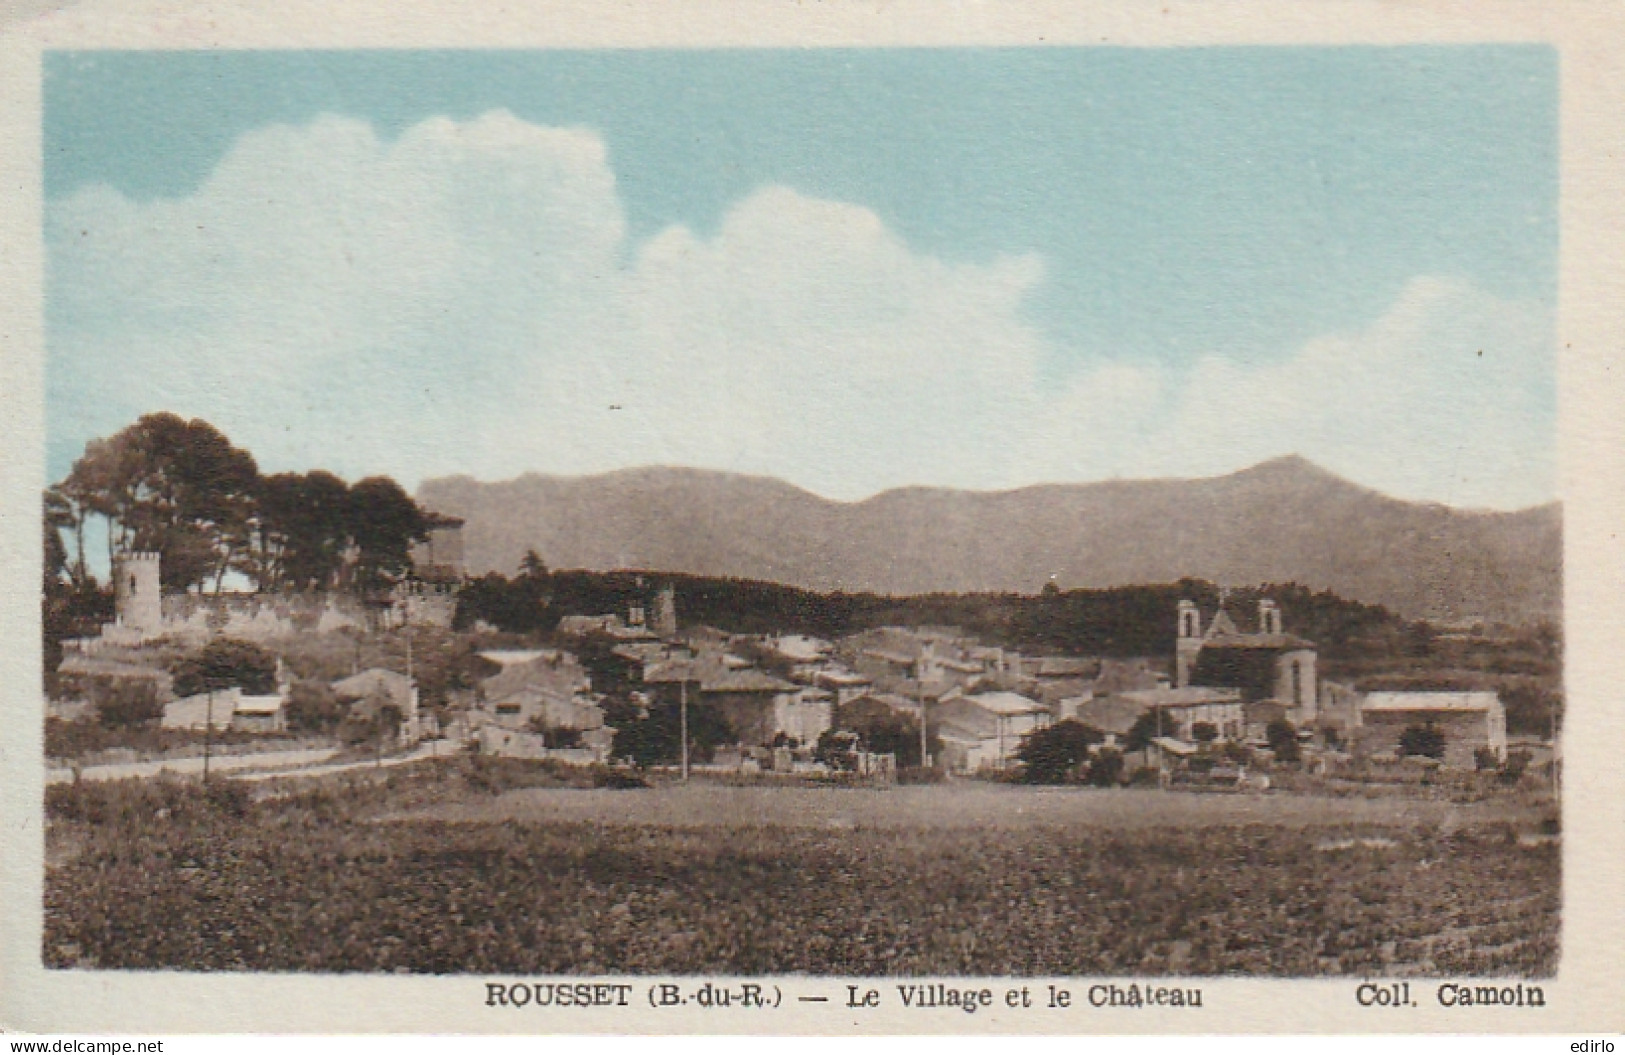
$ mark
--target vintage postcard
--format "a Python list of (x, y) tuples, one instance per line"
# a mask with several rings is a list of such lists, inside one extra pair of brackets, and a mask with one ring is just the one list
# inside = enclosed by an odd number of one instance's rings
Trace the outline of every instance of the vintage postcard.
[(1617, 80), (1621, 21), (1600, 5), (1231, 6), (837, 7), (536, 7), (473, 21), (428, 7), (289, 7), (266, 18), (220, 6), (75, 6), (8, 25), (4, 76), (5, 230), (5, 924), (0, 1027), (32, 1031), (1572, 1033), (1621, 1029), (1621, 416)]

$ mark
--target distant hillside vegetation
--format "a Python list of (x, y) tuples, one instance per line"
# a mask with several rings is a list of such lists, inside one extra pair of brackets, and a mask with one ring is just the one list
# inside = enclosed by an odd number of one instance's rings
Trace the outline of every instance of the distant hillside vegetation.
[(817, 591), (901, 596), (971, 592), (1035, 594), (1049, 580), (1065, 590), (1199, 579), (1236, 585), (1291, 582), (1385, 608), (1411, 619), (1525, 622), (1557, 616), (1561, 611), (1562, 517), (1556, 504), (1511, 513), (1468, 511), (1392, 499), (1346, 481), (1294, 456), (1211, 479), (1126, 481), (1041, 486), (991, 493), (925, 488), (896, 489), (853, 504), (826, 500), (778, 480), (688, 469), (648, 467), (574, 479), (533, 474), (498, 484), (457, 477), (427, 481), (418, 498), (429, 509), (463, 517), (470, 570), (513, 574), (524, 551), (533, 548), (555, 568), (642, 569), (779, 583)]
[[(482, 620), (505, 632), (547, 632), (565, 615), (625, 614), (631, 605), (645, 605), (655, 586), (672, 586), (682, 626), (703, 625), (738, 634), (803, 633), (833, 639), (882, 626), (950, 626), (988, 643), (1017, 648), (1027, 653), (1122, 657), (1171, 655), (1174, 647), (1175, 613), (1178, 600), (1194, 599), (1210, 617), (1219, 605), (1220, 591), (1214, 584), (1192, 580), (1097, 590), (1047, 591), (1039, 595), (997, 594), (933, 594), (902, 598), (870, 594), (820, 593), (774, 583), (650, 572), (566, 570), (549, 573), (542, 579), (508, 578), (492, 572), (471, 585), (460, 598), (460, 625)], [(1288, 584), (1230, 592), (1225, 605), (1239, 623), (1251, 627), (1260, 596), (1277, 600), (1289, 630), (1316, 641), (1329, 660), (1397, 656), (1426, 645), (1428, 631), (1381, 608)]]

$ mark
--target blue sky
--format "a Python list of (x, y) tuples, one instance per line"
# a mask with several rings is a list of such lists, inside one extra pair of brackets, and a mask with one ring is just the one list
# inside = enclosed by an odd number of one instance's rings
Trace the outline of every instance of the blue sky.
[(1275, 454), (1302, 453), (1355, 480), (1406, 497), (1505, 508), (1552, 498), (1558, 169), (1556, 52), (1544, 47), (820, 50), (777, 51), (60, 53), (47, 56), (45, 85), (50, 471), (58, 477), (85, 442), (158, 405), (211, 418), (272, 467), (392, 472), (408, 483), (443, 473), (587, 472), (658, 461), (771, 474), (842, 499), (912, 482), (990, 488), (1053, 480), (1223, 472)]

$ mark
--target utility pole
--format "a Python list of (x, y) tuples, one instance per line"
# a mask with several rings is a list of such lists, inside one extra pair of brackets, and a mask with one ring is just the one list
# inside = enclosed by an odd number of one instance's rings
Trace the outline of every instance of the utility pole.
[(206, 785), (209, 776), (210, 760), (212, 745), (212, 716), (214, 691), (212, 684), (207, 693), (206, 712), (205, 749), (203, 771), (203, 779)]
[(919, 711), (920, 765), (923, 770), (930, 767), (930, 761), (928, 751), (928, 740), (926, 720), (926, 707), (922, 684), (917, 683), (917, 700)]
[(1167, 784), (1166, 759), (1166, 749), (1160, 741), (1163, 739), (1163, 709), (1160, 705), (1156, 708), (1157, 722), (1157, 734), (1158, 770), (1159, 788), (1165, 789)]
[(687, 707), (687, 695), (686, 691), (687, 677), (691, 670), (684, 670), (679, 681), (680, 701), (681, 776), (682, 781), (686, 783), (689, 778), (689, 753)]
[[(409, 622), (405, 625), (406, 639), (406, 674), (408, 681), (407, 689), (408, 699), (410, 701), (415, 690), (413, 659), (413, 637), (411, 624)], [(409, 731), (409, 737), (416, 737), (416, 727), (418, 719), (414, 709), (412, 719), (415, 727)]]

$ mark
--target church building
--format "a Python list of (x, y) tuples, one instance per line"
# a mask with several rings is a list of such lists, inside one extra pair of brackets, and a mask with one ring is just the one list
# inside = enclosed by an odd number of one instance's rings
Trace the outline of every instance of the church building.
[(1317, 711), (1316, 644), (1283, 631), (1281, 612), (1273, 600), (1263, 599), (1258, 602), (1257, 630), (1242, 632), (1222, 605), (1204, 630), (1198, 605), (1188, 600), (1179, 602), (1176, 653), (1176, 687), (1223, 687), (1236, 689), (1245, 704), (1273, 703), (1282, 707), (1287, 717), (1300, 727), (1314, 720)]

